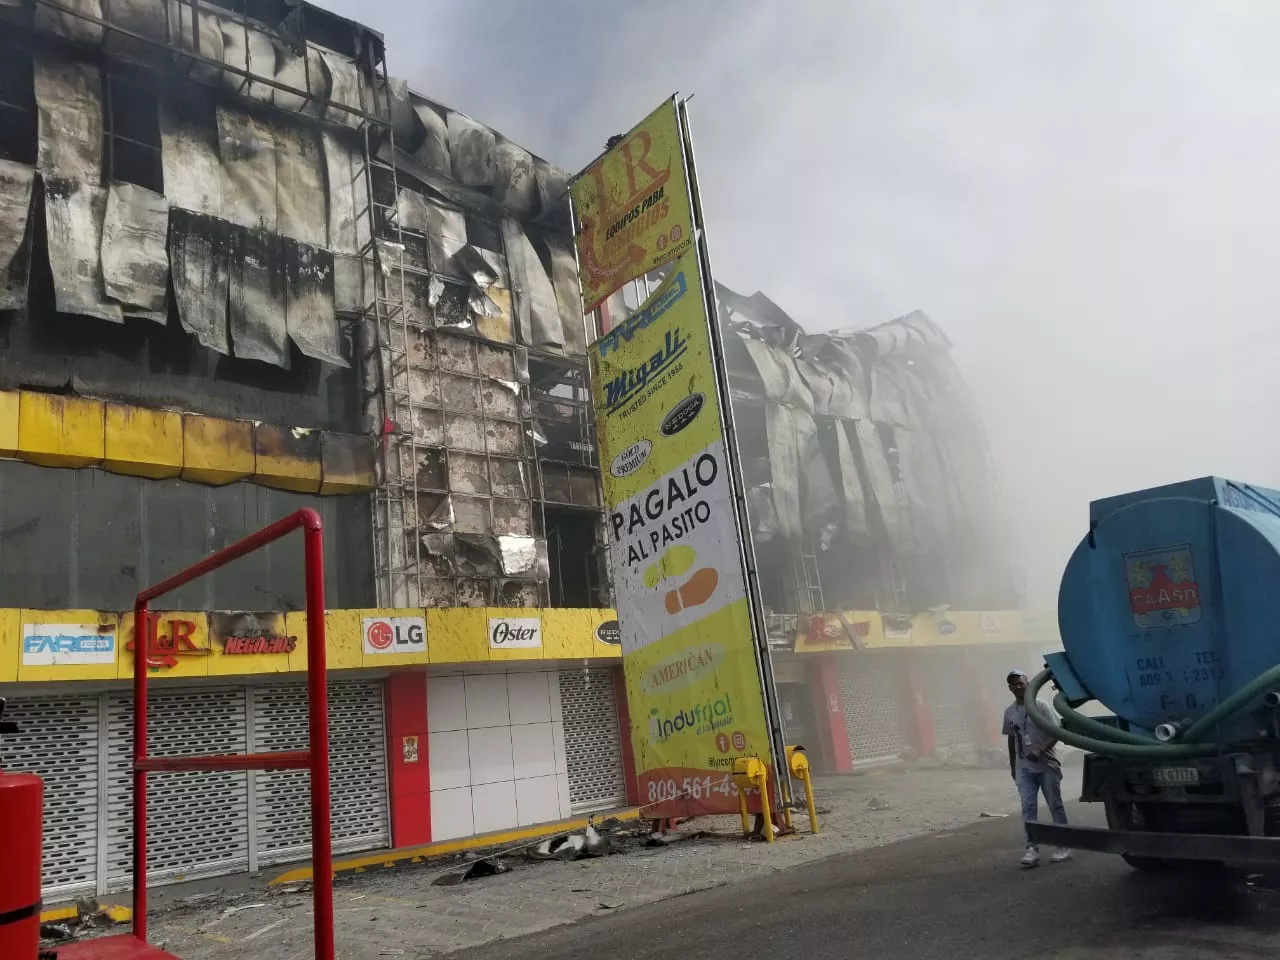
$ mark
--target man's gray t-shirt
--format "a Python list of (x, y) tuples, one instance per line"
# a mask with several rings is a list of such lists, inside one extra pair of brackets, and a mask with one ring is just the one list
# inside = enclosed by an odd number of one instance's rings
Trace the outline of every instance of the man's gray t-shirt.
[[(1053, 748), (1048, 746), (1056, 738), (1029, 719), (1024, 705), (1014, 702), (1006, 708), (1003, 720), (1002, 735), (1014, 737), (1018, 767), (1033, 773), (1060, 772), (1060, 765)], [(1026, 758), (1027, 753), (1034, 753), (1042, 759), (1033, 761)]]

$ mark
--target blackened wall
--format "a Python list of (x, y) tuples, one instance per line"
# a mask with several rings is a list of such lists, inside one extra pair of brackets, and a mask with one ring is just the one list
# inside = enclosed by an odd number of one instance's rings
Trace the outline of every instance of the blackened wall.
[(54, 308), (53, 284), (47, 256), (42, 193), (38, 188), (28, 238), (32, 248), (28, 309), (21, 312), (0, 311), (0, 389), (31, 388), (111, 399), (150, 408), (177, 409), (224, 418), (257, 420), (279, 425), (362, 433), (360, 396), (354, 345), (348, 336), (343, 347), (351, 367), (343, 368), (306, 357), (292, 346), (291, 370), (256, 361), (223, 356), (204, 347), (182, 329), (170, 294), (169, 320), (163, 325), (144, 319), (128, 319), (121, 325), (95, 318), (58, 313)]
[[(72, 470), (39, 467), (16, 461), (0, 460), (0, 607), (131, 610), (135, 594), (220, 548), (304, 506), (316, 509), (323, 519), (327, 602), (332, 608), (374, 606), (369, 495), (322, 497), (290, 493), (243, 482), (216, 488), (177, 480), (158, 481), (112, 474), (98, 469)], [(158, 609), (279, 611), (301, 609), (305, 606), (302, 537), (297, 534), (233, 563), (155, 603)]]

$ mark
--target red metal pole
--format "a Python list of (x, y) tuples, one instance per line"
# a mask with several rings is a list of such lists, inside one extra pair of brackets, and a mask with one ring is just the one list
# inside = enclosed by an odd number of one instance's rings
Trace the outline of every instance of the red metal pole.
[(311, 820), (313, 872), (314, 947), (316, 960), (333, 960), (335, 948), (333, 926), (331, 817), (329, 770), (324, 575), (321, 519), (314, 511), (303, 511), (308, 644), (308, 685)]
[(134, 936), (145, 943), (147, 934), (146, 910), (147, 906), (146, 820), (147, 773), (141, 763), (147, 759), (147, 685), (146, 662), (150, 647), (150, 629), (148, 601), (140, 594), (134, 605), (134, 674), (133, 683), (134, 703), (133, 786), (134, 799), (133, 822), (133, 914), (132, 923)]

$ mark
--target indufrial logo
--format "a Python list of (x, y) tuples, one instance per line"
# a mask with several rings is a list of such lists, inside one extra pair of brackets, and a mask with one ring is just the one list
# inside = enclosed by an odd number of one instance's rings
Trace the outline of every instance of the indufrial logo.
[(697, 734), (709, 733), (733, 723), (733, 717), (729, 693), (725, 693), (722, 697), (701, 703), (689, 708), (682, 708), (673, 714), (664, 716), (658, 708), (652, 708), (649, 718), (649, 739), (652, 744), (666, 740), (675, 734), (688, 731)]

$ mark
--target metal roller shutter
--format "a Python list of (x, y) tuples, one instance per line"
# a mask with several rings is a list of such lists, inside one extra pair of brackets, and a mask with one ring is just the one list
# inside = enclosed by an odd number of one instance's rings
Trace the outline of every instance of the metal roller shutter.
[(839, 682), (847, 732), (855, 765), (899, 759), (907, 744), (902, 712), (906, 693), (900, 661), (876, 654), (861, 654), (841, 658)]
[(44, 779), (44, 825), (42, 875), (44, 896), (65, 899), (96, 892), (98, 859), (99, 753), (99, 697), (49, 697), (10, 699), (5, 716), (19, 725), (22, 733), (4, 738), (0, 765), (10, 773), (32, 773)]
[[(332, 801), (333, 848), (341, 853), (390, 845), (386, 767), (385, 727), (381, 681), (340, 680), (329, 683), (330, 768)], [(310, 856), (308, 776), (305, 771), (261, 771), (254, 773), (256, 863), (261, 866)], [(307, 700), (305, 684), (299, 682), (250, 689), (254, 752), (305, 749), (307, 744)]]
[(564, 728), (564, 736), (571, 808), (576, 814), (625, 805), (626, 793), (613, 669), (565, 669), (559, 673), (559, 686)]
[(976, 753), (988, 737), (984, 737), (979, 725), (980, 705), (978, 694), (970, 680), (970, 674), (964, 652), (955, 650), (937, 649), (922, 653), (920, 665), (923, 691), (932, 721), (936, 749), (940, 754)]
[[(247, 870), (249, 828), (247, 775), (243, 772), (154, 773), (148, 777), (148, 882), (161, 883)], [(148, 714), (148, 753), (157, 756), (181, 756), (231, 754), (247, 752), (246, 696), (244, 688), (189, 689), (158, 691), (150, 695)], [(108, 699), (108, 887), (113, 890), (129, 886), (131, 877), (132, 809), (131, 773), (133, 741), (133, 706), (131, 694), (109, 694)]]

